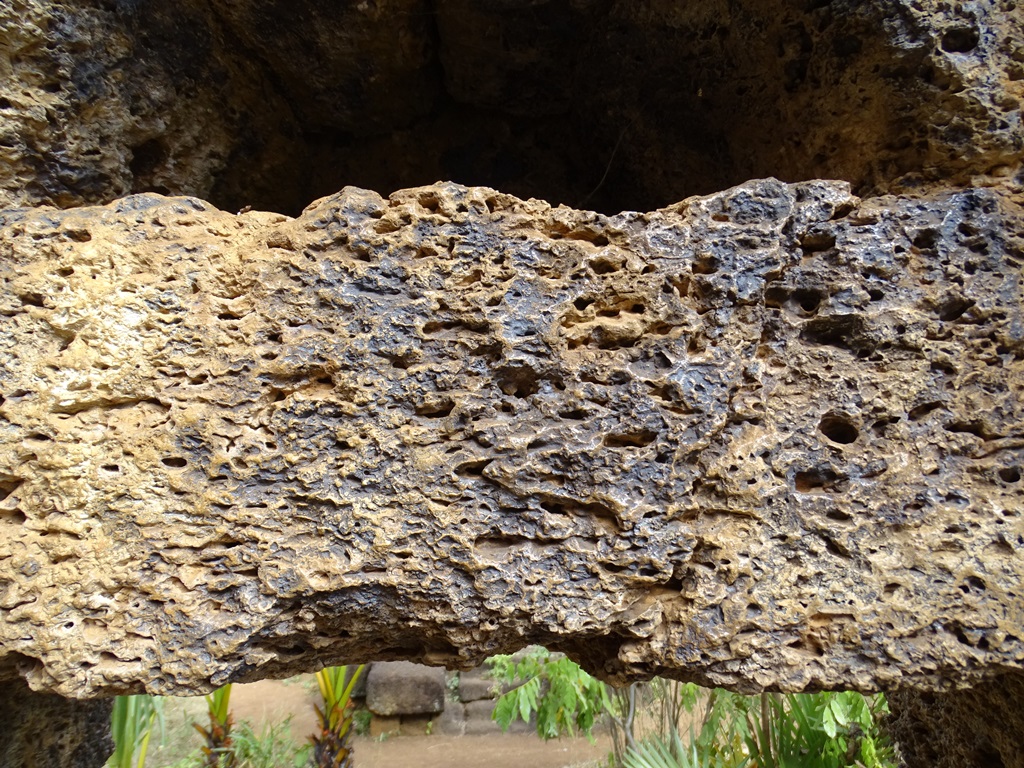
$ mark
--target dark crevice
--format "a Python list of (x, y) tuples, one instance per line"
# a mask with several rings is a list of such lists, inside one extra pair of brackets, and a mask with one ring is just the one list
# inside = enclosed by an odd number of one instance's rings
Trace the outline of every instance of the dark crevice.
[(649, 431), (639, 431), (638, 432), (611, 434), (606, 435), (603, 440), (603, 444), (607, 447), (612, 448), (618, 448), (633, 447), (640, 448), (648, 446), (656, 440), (658, 436), (657, 432)]
[(0, 501), (4, 501), (6, 499), (22, 484), (22, 480), (13, 479), (9, 480), (0, 481)]
[[(173, 114), (165, 134), (133, 135), (120, 150), (134, 191), (201, 194), (226, 211), (252, 207), (295, 215), (312, 200), (352, 184), (388, 194), (397, 189), (448, 180), (600, 211), (649, 210), (760, 177), (846, 179), (863, 192), (924, 169), (956, 139), (915, 134), (915, 114), (933, 114), (937, 96), (956, 85), (928, 57), (977, 56), (983, 48), (977, 24), (967, 22), (943, 30), (937, 51), (902, 43), (918, 34), (908, 20), (856, 3), (733, 3), (723, 0), (645, 9), (619, 0), (474, 3), (463, 0), (410, 0), (399, 5), (295, 2), (187, 4), (170, 9), (154, 3), (119, 3), (103, 10), (105, 24), (125, 38), (136, 53), (118, 74), (138, 85), (128, 100), (141, 125), (155, 114)], [(835, 244), (832, 234), (811, 232), (800, 239), (805, 251), (830, 250)], [(76, 73), (83, 94), (112, 81), (99, 66), (95, 73)], [(604, 247), (604, 236), (582, 229), (551, 234)], [(102, 181), (82, 170), (81, 193), (103, 197)], [(195, 157), (195, 131), (212, 137), (207, 159)], [(146, 91), (149, 80), (170, 84), (165, 96)], [(192, 120), (188, 132), (174, 126)]]

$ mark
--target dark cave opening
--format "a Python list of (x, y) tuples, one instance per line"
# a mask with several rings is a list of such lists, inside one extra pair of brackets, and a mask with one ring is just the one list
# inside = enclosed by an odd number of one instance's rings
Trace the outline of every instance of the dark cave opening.
[[(957, 16), (947, 35), (921, 26), (910, 5), (829, 0), (708, 0), (704, 3), (612, 0), (373, 0), (319, 4), (309, 0), (185, 0), (172, 6), (128, 0), (90, 0), (49, 31), (75, 43), (123, 33), (135, 55), (103, 61), (103, 51), (68, 76), (74, 114), (62, 117), (69, 125), (99, 112), (96, 99), (128, 116), (125, 123), (94, 128), (96, 168), (47, 166), (37, 175), (46, 182), (32, 195), (62, 206), (109, 200), (132, 191), (196, 195), (228, 211), (249, 207), (295, 215), (314, 200), (351, 184), (387, 194), (402, 188), (449, 180), (606, 213), (650, 210), (757, 178), (848, 180), (860, 195), (970, 179), (978, 132), (964, 129), (964, 80), (957, 56), (978, 63), (989, 54), (970, 14)], [(1013, 125), (990, 132), (994, 148), (1013, 145)]]
[[(776, 2), (742, 3), (716, 2), (642, 14), (632, 4), (602, 0), (503, 1), (485, 4), (462, 0), (398, 3), (374, 20), (352, 23), (350, 5), (332, 11), (309, 7), (297, 14), (269, 1), (222, 18), (246, 50), (255, 51), (294, 118), (285, 152), (289, 173), (263, 174), (259, 164), (269, 137), (257, 128), (217, 179), (210, 200), (227, 210), (248, 205), (295, 214), (311, 201), (352, 184), (383, 193), (444, 179), (598, 211), (649, 210), (766, 175), (789, 180), (841, 177), (865, 192), (920, 167), (927, 144), (913, 115), (917, 102), (891, 73), (900, 67), (913, 72), (923, 51), (908, 47), (897, 60), (870, 13), (842, 4)], [(310, 29), (351, 28), (352, 36), (341, 42), (310, 38)], [(382, 54), (382, 35), (405, 35), (416, 44)], [(877, 71), (880, 60), (890, 69), (884, 78)]]

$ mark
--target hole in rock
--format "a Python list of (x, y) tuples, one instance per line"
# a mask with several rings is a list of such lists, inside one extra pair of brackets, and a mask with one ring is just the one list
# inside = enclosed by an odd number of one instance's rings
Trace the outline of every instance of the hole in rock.
[(416, 406), (415, 411), (416, 415), (427, 418), (437, 419), (441, 419), (449, 416), (455, 407), (455, 402), (448, 400), (442, 400), (434, 402), (426, 402)]
[(133, 191), (140, 192), (149, 191), (161, 193), (167, 193), (167, 189), (152, 183), (152, 176), (168, 158), (168, 149), (159, 139), (151, 139), (131, 148), (131, 159), (129, 163), (129, 168), (135, 180)]
[(484, 473), (485, 468), (491, 463), (492, 459), (483, 459), (461, 463), (456, 468), (456, 473), (461, 476), (472, 477), (482, 477)]
[(694, 260), (692, 267), (693, 274), (699, 274), (704, 275), (713, 274), (717, 272), (719, 268), (717, 261), (713, 256), (707, 255), (703, 255)]
[(793, 292), (792, 298), (803, 311), (809, 313), (813, 313), (818, 309), (823, 297), (821, 291), (814, 289), (799, 289)]
[(966, 578), (964, 583), (960, 585), (959, 589), (966, 594), (972, 592), (983, 592), (986, 588), (985, 582), (981, 579), (975, 576), (970, 576)]
[(794, 477), (794, 485), (797, 492), (804, 493), (811, 493), (832, 490), (840, 478), (834, 471), (828, 468), (814, 468), (806, 471), (797, 472)]
[(646, 430), (632, 433), (609, 434), (604, 437), (603, 444), (607, 447), (646, 447), (655, 441), (658, 436), (656, 432)]
[(6, 521), (9, 523), (16, 525), (23, 525), (27, 520), (27, 516), (19, 509), (12, 510), (0, 510), (0, 521)]
[(916, 406), (909, 411), (908, 412), (908, 418), (912, 421), (917, 421), (926, 417), (926, 416), (942, 406), (942, 403), (938, 402), (929, 402)]
[(828, 414), (822, 418), (819, 424), (819, 429), (825, 437), (833, 442), (841, 444), (851, 444), (857, 440), (859, 433), (857, 427), (847, 418), (843, 416), (834, 414)]
[(4, 501), (6, 499), (21, 485), (22, 481), (20, 480), (11, 480), (7, 481), (0, 481), (0, 501)]
[[(940, 152), (918, 130), (931, 119), (942, 84), (929, 81), (931, 46), (905, 44), (921, 35), (908, 19), (856, 3), (712, 0), (702, 3), (632, 3), (625, 0), (507, 0), (491, 3), (462, 0), (412, 0), (400, 3), (230, 3), (217, 13), (214, 29), (203, 14), (180, 14), (172, 35), (153, 34), (167, 25), (160, 3), (131, 3), (131, 15), (109, 11), (110, 22), (155, 69), (178, 78), (159, 109), (188, 125), (127, 145), (133, 190), (199, 194), (225, 210), (273, 210), (295, 215), (312, 201), (350, 184), (382, 192), (447, 180), (599, 211), (649, 210), (758, 177), (846, 179), (860, 192), (924, 169)], [(962, 22), (943, 32), (940, 56), (966, 53), (980, 44), (977, 30)], [(196, 157), (196, 135), (209, 137), (203, 154)], [(222, 114), (205, 114), (210, 103), (222, 104)], [(425, 211), (441, 207), (437, 201), (424, 200)], [(82, 186), (96, 180), (83, 172)]]
[(978, 45), (980, 38), (978, 30), (971, 27), (958, 27), (947, 30), (944, 34), (941, 41), (941, 48), (948, 53), (965, 53), (971, 51)]
[(811, 343), (845, 349), (861, 354), (871, 353), (875, 345), (869, 334), (864, 320), (858, 315), (845, 314), (813, 318), (806, 323), (801, 333), (801, 338)]
[(835, 247), (836, 239), (832, 233), (813, 232), (815, 233), (806, 233), (800, 241), (800, 247), (806, 253), (826, 251)]
[(1021, 473), (1018, 467), (1007, 467), (1005, 468), (1001, 468), (998, 472), (1000, 479), (1008, 483), (1015, 483), (1021, 480)]
[(620, 270), (621, 268), (621, 264), (613, 260), (602, 258), (591, 261), (591, 267), (596, 274), (601, 275), (610, 274)]

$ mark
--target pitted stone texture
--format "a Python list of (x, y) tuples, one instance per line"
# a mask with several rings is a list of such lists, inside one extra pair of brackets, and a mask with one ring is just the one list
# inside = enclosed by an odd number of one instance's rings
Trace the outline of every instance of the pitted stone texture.
[(52, 694), (30, 692), (20, 680), (0, 682), (0, 764), (6, 768), (96, 768), (103, 765), (115, 749), (110, 735), (112, 700), (74, 701)]
[(900, 691), (887, 694), (892, 714), (887, 727), (898, 741), (908, 768), (1024, 768), (1024, 753), (1021, 749), (1021, 735), (1024, 730), (1024, 711), (1021, 706), (1024, 695), (1024, 679), (1018, 674), (1008, 674), (971, 689), (937, 693), (917, 691)]
[(767, 179), (651, 213), (605, 217), (474, 188), (440, 185), (381, 196), (352, 188), (313, 204), (301, 217), (222, 213), (197, 200), (134, 196), (102, 209), (6, 211), (0, 219), (0, 609), (0, 670), (41, 690), (82, 697), (139, 691), (186, 693), (358, 659), (409, 659), (466, 668), (533, 642), (563, 650), (600, 675), (619, 680), (659, 674), (742, 690), (919, 687), (975, 682), (1021, 666), (1024, 428), (1024, 315), (1021, 279), (1023, 217), (1016, 201), (988, 189), (860, 201), (841, 183), (784, 184)]
[(286, 101), (273, 87), (254, 56), (231, 54), (213, 4), (202, 2), (161, 3), (13, 0), (0, 8), (0, 206), (49, 204), (63, 207), (108, 201), (132, 192), (152, 191), (205, 196), (231, 182), (233, 165), (256, 162), (273, 177), (250, 178), (249, 194), (264, 197), (274, 194), (268, 187), (291, 188), (304, 169), (289, 161), (287, 137), (296, 135), (297, 123)]
[(386, 716), (429, 715), (441, 712), (444, 708), (447, 688), (445, 670), (404, 661), (391, 662), (381, 662), (373, 665), (368, 676), (366, 702), (368, 709), (376, 715)]
[(0, 9), (0, 205), (101, 204), (133, 191), (196, 195), (236, 211), (248, 205), (296, 214), (308, 201), (351, 183), (386, 191), (445, 178), (599, 210), (648, 209), (766, 175), (787, 179), (840, 178), (871, 194), (941, 184), (1023, 183), (1024, 16), (1015, 0), (955, 3), (911, 0), (709, 0), (699, 3), (621, 0), (386, 0), (332, 4), (313, 0), (177, 0), (174, 4), (117, 0), (9, 0)]

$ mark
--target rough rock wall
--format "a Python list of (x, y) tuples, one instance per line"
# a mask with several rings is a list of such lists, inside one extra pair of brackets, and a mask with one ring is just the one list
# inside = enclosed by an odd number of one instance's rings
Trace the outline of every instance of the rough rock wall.
[(946, 688), (1021, 667), (1024, 300), (1021, 283), (1023, 219), (1018, 200), (991, 190), (859, 201), (842, 182), (787, 185), (768, 179), (650, 213), (606, 217), (448, 183), (381, 196), (354, 188), (320, 201), (295, 220), (270, 214), (227, 215), (195, 199), (133, 196), (105, 208), (0, 213), (0, 478), (3, 534), (0, 538), (0, 669), (37, 689), (79, 698), (125, 692), (194, 693), (231, 681), (281, 675), (337, 660), (407, 658), (466, 667), (493, 653), (536, 642), (567, 652), (612, 680), (657, 673), (745, 690)]
[[(404, 626), (386, 655), (450, 662), (528, 640), (559, 644), (610, 676), (658, 671), (741, 687), (957, 685), (1020, 666), (1019, 287), (1024, 19), (1018, 2), (711, 0), (702, 4), (613, 0), (389, 0), (335, 5), (298, 0), (181, 0), (173, 4), (110, 0), (11, 0), (0, 5), (0, 206), (104, 204), (133, 191), (199, 195), (230, 211), (252, 205), (296, 214), (310, 200), (351, 183), (387, 191), (447, 178), (602, 211), (647, 210), (757, 177), (846, 179), (858, 193), (922, 195), (835, 204), (836, 225), (807, 213), (816, 197), (849, 199), (831, 184), (750, 194), (789, 202), (744, 209), (735, 229), (688, 208), (606, 219), (479, 192), (410, 193), (385, 201), (355, 192), (296, 223), (256, 214), (234, 220), (200, 203), (131, 197), (112, 211), (4, 213), (8, 276), (0, 396), (0, 677), (78, 696), (133, 689), (181, 690), (294, 669), (378, 643), (373, 633)], [(974, 689), (969, 699), (904, 690), (892, 699), (902, 737), (926, 765), (938, 759), (930, 746), (969, 733), (943, 760), (1014, 765), (1020, 724), (1011, 674)], [(33, 727), (0, 732), (0, 752), (33, 743)], [(20, 718), (55, 701), (17, 693)], [(395, 302), (399, 319), (352, 320)], [(1002, 735), (971, 711), (1001, 711)], [(87, 703), (79, 715), (92, 731), (96, 709)], [(413, 251), (427, 259), (415, 271), (403, 265)], [(379, 616), (365, 628), (344, 613)], [(67, 765), (97, 762), (79, 750)]]
[(887, 698), (894, 714), (887, 726), (900, 745), (906, 768), (1024, 768), (1024, 752), (1021, 748), (1021, 735), (1024, 730), (1024, 713), (1020, 704), (1024, 697), (1024, 678), (1019, 674), (1008, 674), (970, 689), (941, 693), (904, 690), (890, 693)]
[(85, 702), (70, 700), (55, 694), (31, 692), (21, 680), (0, 682), (0, 753), (0, 764), (8, 768), (99, 768), (115, 748), (110, 734), (112, 698)]
[(0, 6), (0, 183), (4, 205), (50, 204), (64, 207), (108, 201), (140, 189), (175, 194), (209, 195), (233, 165), (257, 164), (264, 169), (264, 176), (250, 178), (252, 195), (266, 199), (268, 183), (291, 189), (303, 168), (292, 165), (289, 147), (298, 134), (297, 121), (255, 57), (247, 56), (219, 29), (215, 15), (207, 3), (66, 2), (14, 0)]
[(311, 200), (352, 184), (385, 192), (447, 179), (607, 212), (649, 210), (758, 177), (846, 179), (858, 192), (919, 189), (935, 182), (987, 184), (1015, 176), (1024, 153), (1020, 106), (1024, 96), (1024, 21), (1017, 2), (718, 0), (700, 3), (620, 0), (435, 0), (380, 0), (364, 3), (326, 3), (309, 0), (179, 0), (172, 4), (109, 0), (11, 0), (0, 8), (0, 204), (69, 206), (107, 202), (134, 191), (197, 195), (231, 211), (247, 206), (296, 214)]

